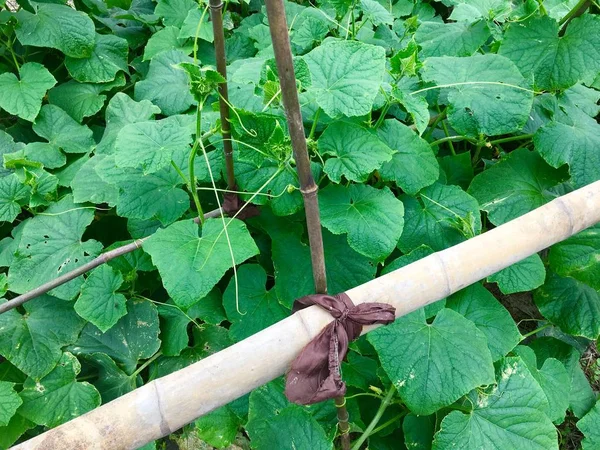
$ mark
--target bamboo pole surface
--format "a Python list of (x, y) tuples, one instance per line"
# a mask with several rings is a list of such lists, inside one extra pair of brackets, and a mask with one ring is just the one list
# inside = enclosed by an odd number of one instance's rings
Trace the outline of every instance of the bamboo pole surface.
[[(316, 306), (301, 311), (226, 349), (188, 367), (156, 380), (86, 414), (15, 447), (15, 449), (134, 449), (170, 433), (199, 417), (235, 399), (283, 374), (302, 348), (333, 319), (325, 312)], [(398, 317), (436, 301), (552, 245), (600, 221), (600, 180), (555, 200), (521, 217), (451, 248), (439, 252), (346, 292), (356, 304), (367, 302), (385, 302), (395, 306)], [(372, 327), (365, 327), (364, 332), (371, 331)]]

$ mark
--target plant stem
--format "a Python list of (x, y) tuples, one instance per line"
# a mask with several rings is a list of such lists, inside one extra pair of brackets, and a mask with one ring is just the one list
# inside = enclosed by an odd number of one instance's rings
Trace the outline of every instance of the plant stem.
[[(227, 82), (219, 84), (218, 88), (219, 92), (219, 105), (221, 124), (221, 133), (223, 137), (223, 149), (225, 157), (226, 166), (227, 186), (229, 190), (234, 190), (236, 186), (235, 183), (233, 153), (233, 149), (231, 141), (230, 114), (228, 95), (228, 87)], [(210, 12), (213, 27), (214, 41), (217, 70), (224, 79), (227, 80), (224, 28), (223, 27), (223, 3), (219, 0), (209, 0)]]
[(157, 353), (147, 360), (137, 369), (130, 375), (130, 378), (134, 379), (147, 367), (154, 361), (163, 354), (160, 350)]
[(434, 118), (432, 122), (430, 122), (429, 129), (424, 135), (423, 138), (426, 140), (431, 137), (431, 135), (437, 126), (439, 122), (445, 118), (447, 113), (446, 109), (440, 113)]
[(551, 324), (550, 323), (546, 323), (546, 324), (522, 336), (521, 342), (522, 341), (526, 339), (531, 336), (532, 336), (545, 329), (551, 326)]
[[(456, 156), (456, 152), (452, 143), (452, 140), (448, 140), (448, 144), (452, 155), (455, 156)], [(445, 122), (443, 120), (441, 123), (443, 129), (446, 136), (447, 137), (449, 137), (449, 134), (447, 126)]]
[(203, 210), (201, 205), (196, 187), (196, 183), (194, 163), (198, 148), (202, 141), (201, 130), (201, 113), (203, 105), (200, 102), (197, 107), (196, 116), (196, 137), (191, 151), (189, 155), (188, 162), (189, 183), (188, 186), (197, 210), (198, 217), (200, 225), (202, 226), (204, 222), (204, 217)]
[(523, 134), (525, 135), (512, 136), (504, 138), (502, 138), (490, 141), (489, 142), (490, 145), (495, 145), (503, 143), (516, 141), (521, 140), (525, 140), (530, 139), (535, 135), (533, 134)]
[(387, 408), (390, 404), (396, 391), (395, 387), (396, 386), (392, 385), (389, 390), (379, 407), (374, 417), (366, 429), (363, 433), (359, 438), (352, 446), (352, 450), (359, 450), (361, 446), (368, 438), (372, 434), (373, 434), (376, 427)]
[(565, 28), (572, 19), (584, 13), (589, 6), (590, 2), (589, 0), (579, 0), (577, 4), (559, 21), (559, 27)]
[(308, 139), (311, 140), (313, 139), (321, 112), (322, 111), (320, 107), (318, 107), (313, 118), (313, 122), (311, 128)]
[[(89, 262), (73, 270), (30, 291), (16, 297), (4, 303), (0, 304), (0, 314), (4, 313), (46, 293), (53, 289), (74, 279), (93, 269), (118, 257), (132, 252), (142, 247), (143, 244), (149, 237), (144, 238), (138, 239), (129, 244), (124, 245), (102, 254)], [(221, 210), (217, 209), (204, 214), (204, 218), (209, 218), (221, 216)], [(193, 220), (199, 222), (198, 217)]]
[[(448, 142), (459, 141), (467, 141), (471, 142), (473, 141), (469, 138), (464, 136), (448, 136), (437, 140), (430, 143), (430, 146), (436, 146), (442, 143)], [(453, 154), (455, 154), (454, 151)]]
[(384, 429), (390, 425), (401, 419), (403, 417), (408, 413), (408, 411), (404, 411), (400, 414), (399, 414), (376, 428), (371, 432), (371, 435), (373, 435)]

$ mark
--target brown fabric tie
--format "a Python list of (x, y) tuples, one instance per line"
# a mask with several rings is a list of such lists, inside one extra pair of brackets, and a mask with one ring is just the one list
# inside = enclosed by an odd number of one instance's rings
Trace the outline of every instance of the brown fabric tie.
[[(222, 206), (224, 213), (228, 216), (232, 217), (245, 205), (244, 209), (238, 214), (236, 218), (243, 220), (259, 215), (260, 211), (257, 206), (252, 204), (248, 204), (244, 201), (239, 198), (238, 194), (229, 192), (223, 195), (224, 200)], [(235, 186), (233, 190), (237, 191), (239, 187)]]
[(310, 404), (345, 395), (346, 386), (341, 377), (340, 368), (341, 362), (346, 356), (349, 342), (360, 336), (363, 325), (380, 324), (389, 324), (395, 320), (395, 307), (382, 303), (365, 303), (355, 306), (348, 295), (342, 293), (334, 296), (323, 294), (309, 295), (296, 300), (292, 309), (293, 313), (312, 305), (318, 305), (329, 312), (336, 319), (329, 324), (307, 345), (293, 362), (290, 370), (287, 375), (285, 394), (290, 401), (300, 404)]

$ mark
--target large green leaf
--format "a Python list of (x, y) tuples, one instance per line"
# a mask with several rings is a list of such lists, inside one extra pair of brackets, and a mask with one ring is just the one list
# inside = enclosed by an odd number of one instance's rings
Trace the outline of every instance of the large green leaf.
[(573, 278), (560, 276), (549, 272), (546, 282), (542, 287), (535, 292), (534, 300), (543, 316), (555, 324), (565, 332), (577, 336), (582, 336), (592, 339), (597, 339), (600, 335), (600, 293), (589, 286)]
[(396, 387), (402, 399), (411, 411), (420, 415), (428, 415), (440, 408), (451, 404), (476, 387), (494, 382), (492, 357), (488, 348), (486, 336), (473, 323), (454, 311), (443, 308), (431, 324), (426, 322), (423, 310), (398, 318), (394, 323), (371, 332), (367, 337), (377, 351), (383, 368)]
[(333, 156), (325, 161), (324, 171), (332, 181), (339, 183), (343, 175), (349, 180), (360, 182), (366, 181), (371, 172), (380, 168), (383, 163), (390, 161), (395, 151), (388, 147), (385, 143), (378, 139), (377, 135), (358, 125), (339, 121), (331, 124), (324, 132), (318, 140), (319, 151), (323, 154)]
[[(74, 203), (71, 195), (66, 195), (63, 199), (49, 207), (44, 214), (39, 215), (30, 220), (25, 224), (17, 251), (8, 273), (9, 285), (12, 292), (23, 293), (41, 285), (88, 262), (100, 252), (102, 245), (94, 240), (81, 241), (87, 226), (93, 221), (94, 211)], [(76, 296), (83, 281), (82, 277), (79, 277), (57, 288), (53, 289), (50, 293), (60, 298), (71, 299)]]
[(475, 324), (487, 338), (487, 343), (494, 361), (498, 360), (504, 356), (520, 342), (521, 335), (514, 321), (507, 310), (497, 301), (491, 293), (480, 284), (476, 283), (448, 297), (446, 304), (447, 307), (461, 314)]
[(147, 100), (143, 100), (139, 102), (134, 101), (130, 97), (123, 93), (117, 93), (111, 98), (106, 109), (106, 127), (101, 140), (96, 149), (96, 153), (104, 153), (109, 154), (115, 152), (115, 141), (121, 129), (128, 124), (146, 121), (152, 119), (154, 115), (160, 113), (160, 109)]
[(469, 187), (468, 192), (479, 201), (481, 209), (487, 212), (490, 221), (497, 225), (507, 222), (543, 205), (558, 196), (550, 190), (568, 178), (565, 171), (553, 169), (535, 152), (520, 148), (509, 155), (475, 177)]
[(393, 181), (408, 194), (414, 195), (421, 189), (434, 183), (439, 178), (439, 165), (429, 144), (408, 127), (400, 122), (394, 119), (385, 121), (378, 131), (379, 138), (392, 149), (396, 151), (389, 162), (385, 162), (379, 171), (383, 180), (388, 181)]
[(40, 111), (42, 100), (48, 89), (52, 88), (56, 83), (55, 79), (52, 75), (45, 67), (38, 63), (29, 62), (20, 67), (19, 74), (19, 79), (13, 74), (8, 72), (0, 74), (0, 89), (3, 93), (0, 97), (0, 107), (6, 111), (30, 122), (34, 120)]
[(198, 5), (194, 0), (158, 0), (154, 13), (163, 18), (164, 25), (170, 25), (178, 27), (181, 27), (189, 11), (190, 10)]
[(506, 358), (497, 370), (497, 385), (473, 394), (473, 412), (466, 414), (455, 410), (443, 419), (440, 429), (434, 439), (433, 450), (441, 450), (451, 448), (470, 450), (485, 448), (493, 448), (501, 445), (503, 450), (558, 450), (556, 429), (544, 412), (549, 406), (543, 391), (520, 358)]
[(431, 57), (424, 61), (422, 74), (423, 80), (436, 83), (447, 97), (448, 107), (448, 116), (451, 124), (461, 134), (476, 137), (481, 133), (491, 136), (519, 131), (527, 121), (532, 106), (533, 94), (526, 79), (522, 76), (517, 67), (507, 58), (494, 54), (486, 54), (467, 57)]
[(600, 125), (593, 119), (586, 114), (574, 108), (570, 108), (567, 116), (561, 115), (547, 125), (539, 128), (533, 138), (536, 149), (549, 164), (554, 167), (559, 167), (564, 164), (568, 164), (573, 184), (578, 188), (600, 179), (600, 155), (598, 151), (600, 144)]
[(406, 252), (422, 245), (426, 245), (437, 251), (459, 243), (481, 232), (481, 220), (477, 201), (457, 186), (448, 186), (437, 183), (422, 190), (419, 195), (420, 199), (402, 195), (401, 199), (405, 208), (405, 221), (404, 230), (397, 247)]
[(182, 126), (176, 121), (168, 119), (157, 121), (149, 121), (130, 124), (123, 127), (118, 134), (115, 145), (115, 161), (118, 167), (127, 167), (136, 168), (141, 166), (145, 175), (156, 172), (170, 164), (174, 153), (189, 152), (192, 139), (190, 130), (186, 127)]
[(49, 296), (44, 296), (24, 305), (26, 314), (22, 315), (14, 309), (0, 315), (0, 353), (13, 364), (32, 378), (39, 379), (48, 374), (54, 367), (62, 356), (62, 347), (74, 342), (85, 324), (83, 320), (76, 315), (71, 304)]
[(97, 204), (106, 203), (111, 206), (116, 205), (118, 199), (119, 191), (118, 187), (103, 180), (96, 171), (96, 168), (107, 156), (103, 154), (97, 154), (84, 162), (72, 181), (71, 185), (74, 201), (78, 203), (89, 202)]
[(592, 410), (582, 418), (577, 424), (577, 428), (583, 433), (585, 437), (582, 442), (582, 450), (592, 450), (600, 448), (600, 428), (598, 425), (600, 422), (600, 400), (598, 400)]
[(402, 426), (404, 436), (404, 440), (406, 447), (416, 450), (431, 450), (431, 446), (435, 432), (436, 420), (436, 415), (426, 416), (420, 416), (410, 413), (403, 419)]
[(187, 15), (182, 26), (178, 38), (195, 38), (197, 34), (199, 39), (212, 43), (214, 40), (212, 24), (208, 22), (210, 14), (203, 8), (196, 7), (190, 10)]
[(529, 257), (510, 266), (492, 275), (487, 278), (488, 282), (496, 282), (502, 293), (507, 294), (532, 290), (539, 287), (545, 282), (546, 272), (543, 262), (538, 254), (534, 254)]
[(548, 408), (545, 413), (554, 423), (559, 424), (564, 421), (566, 411), (569, 405), (569, 394), (571, 387), (571, 377), (563, 363), (554, 358), (547, 358), (542, 365), (537, 363), (537, 356), (532, 348), (524, 346), (517, 346), (514, 350), (514, 354), (520, 357), (527, 367), (532, 375), (540, 385), (546, 396), (548, 401)]
[(46, 139), (55, 151), (61, 150), (67, 153), (85, 153), (90, 152), (95, 143), (92, 132), (87, 126), (78, 123), (63, 110), (57, 106), (53, 105), (44, 105), (41, 109), (40, 113), (33, 126), (33, 130), (40, 136)]
[[(189, 306), (208, 294), (231, 266), (240, 264), (259, 252), (244, 223), (236, 219), (226, 219), (227, 235), (220, 219), (207, 219), (202, 227), (201, 237), (199, 227), (191, 220), (178, 222), (166, 228), (158, 231), (144, 244), (144, 248), (151, 256), (160, 273), (165, 288), (177, 305), (184, 307)], [(175, 259), (179, 264), (172, 264)]]
[(564, 277), (572, 277), (588, 285), (597, 290), (600, 290), (600, 225), (596, 225), (573, 236), (566, 240), (554, 245), (550, 250), (549, 259), (550, 266), (554, 272)]
[(102, 265), (90, 273), (87, 278), (81, 289), (81, 293), (74, 306), (76, 312), (83, 318), (87, 320), (96, 326), (104, 333), (113, 326), (121, 317), (127, 314), (126, 307), (126, 300), (125, 296), (116, 292), (123, 282), (123, 278), (121, 274), (110, 267), (106, 265)]
[(85, 58), (91, 55), (94, 46), (95, 28), (93, 21), (88, 15), (65, 5), (43, 3), (38, 6), (35, 15), (23, 8), (17, 12), (18, 27), (16, 29), (16, 34), (21, 44), (39, 47), (48, 47), (58, 49), (68, 57), (79, 58)]
[(107, 355), (103, 353), (93, 353), (89, 355), (83, 355), (84, 361), (98, 370), (98, 377), (93, 383), (96, 388), (99, 392), (102, 398), (102, 403), (107, 403), (133, 390), (137, 387), (136, 378), (128, 375), (118, 367), (116, 363)]
[(159, 333), (159, 320), (156, 306), (148, 301), (142, 300), (128, 300), (127, 305), (128, 313), (124, 316), (112, 327), (105, 334), (89, 322), (85, 327), (79, 338), (68, 350), (74, 353), (90, 355), (96, 353), (104, 353), (119, 363), (127, 374), (133, 373), (139, 360), (149, 358), (154, 355), (160, 346)]
[(14, 389), (15, 383), (11, 383), (4, 381), (0, 381), (0, 427), (7, 426), (17, 410), (22, 403), (22, 400)]
[(0, 179), (0, 221), (13, 222), (21, 211), (21, 205), (24, 204), (29, 197), (30, 189), (27, 185), (22, 183), (16, 174), (12, 174)]
[(93, 385), (86, 382), (77, 382), (76, 378), (81, 369), (81, 365), (75, 356), (65, 352), (55, 369), (39, 381), (29, 378), (24, 383), (23, 390), (20, 394), (23, 401), (19, 414), (39, 425), (54, 427), (66, 422), (95, 408), (100, 405), (100, 395)]
[(104, 35), (96, 34), (94, 47), (90, 55), (84, 58), (78, 57), (77, 58), (69, 57), (65, 58), (65, 65), (69, 72), (72, 78), (80, 82), (88, 82), (97, 83), (106, 82), (114, 80), (119, 71), (128, 71), (128, 44), (126, 40), (114, 35)]
[(195, 102), (189, 90), (189, 86), (188, 77), (184, 71), (176, 66), (182, 62), (193, 62), (192, 59), (179, 50), (171, 50), (159, 54), (152, 59), (148, 73), (145, 79), (135, 84), (134, 92), (136, 101), (149, 100), (160, 108), (163, 114), (168, 115), (178, 114), (187, 110)]
[(374, 101), (383, 79), (385, 64), (385, 52), (383, 48), (370, 45), (356, 41), (332, 40), (327, 41), (303, 57), (309, 66), (312, 77), (312, 85), (308, 90), (314, 94), (318, 106), (322, 108), (327, 115), (331, 117), (364, 115), (370, 112)]
[(590, 80), (600, 71), (600, 19), (597, 15), (585, 14), (581, 17), (573, 19), (569, 24), (564, 35), (559, 37), (559, 24), (549, 17), (535, 17), (526, 22), (517, 22), (510, 25), (504, 36), (499, 52), (514, 62), (525, 76), (533, 74), (536, 88), (544, 90), (555, 90), (570, 87), (579, 81)]
[(51, 89), (48, 94), (48, 99), (50, 103), (59, 107), (69, 114), (72, 118), (81, 123), (84, 118), (92, 116), (102, 109), (107, 96), (100, 93), (105, 89), (103, 85), (87, 83), (79, 83), (75, 81), (69, 81)]
[[(237, 284), (238, 292), (236, 292), (236, 281), (232, 278), (223, 296), (223, 303), (228, 319), (231, 323), (230, 334), (234, 340), (239, 341), (256, 333), (281, 320), (289, 315), (289, 311), (280, 304), (274, 289), (267, 291), (265, 287), (267, 280), (267, 276), (262, 266), (251, 264), (253, 265), (243, 265), (237, 272)], [(236, 304), (236, 294), (238, 295)]]
[(199, 418), (194, 422), (195, 428), (195, 432), (199, 437), (203, 441), (216, 448), (225, 448), (231, 445), (235, 439), (239, 429), (243, 422), (234, 412), (228, 404)]
[(346, 187), (339, 185), (330, 185), (320, 192), (319, 197), (322, 225), (335, 234), (347, 234), (348, 243), (355, 250), (371, 259), (379, 261), (384, 260), (394, 249), (402, 233), (404, 209), (402, 204), (387, 187), (381, 190), (365, 185), (351, 185)]
[(193, 52), (193, 44), (187, 44), (188, 39), (180, 39), (179, 36), (180, 29), (174, 26), (166, 26), (166, 27), (153, 34), (149, 39), (144, 49), (144, 60), (150, 60), (155, 56), (161, 52), (175, 49), (179, 50), (188, 55)]
[(447, 23), (437, 22), (425, 22), (421, 23), (415, 35), (415, 38), (421, 48), (421, 57), (426, 58), (432, 56), (470, 56), (482, 46), (490, 36), (490, 32), (487, 24), (483, 19), (472, 23), (464, 22)]

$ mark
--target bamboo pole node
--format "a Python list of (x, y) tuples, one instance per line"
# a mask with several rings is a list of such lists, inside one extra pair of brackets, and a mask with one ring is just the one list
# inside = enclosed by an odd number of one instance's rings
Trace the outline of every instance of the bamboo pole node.
[(307, 198), (314, 196), (316, 196), (317, 193), (319, 188), (316, 184), (313, 184), (313, 185), (306, 188), (301, 188), (300, 190), (304, 197)]
[(219, 2), (218, 4), (213, 4), (211, 3), (209, 4), (210, 8), (214, 10), (221, 9), (223, 6), (224, 5), (223, 2)]

